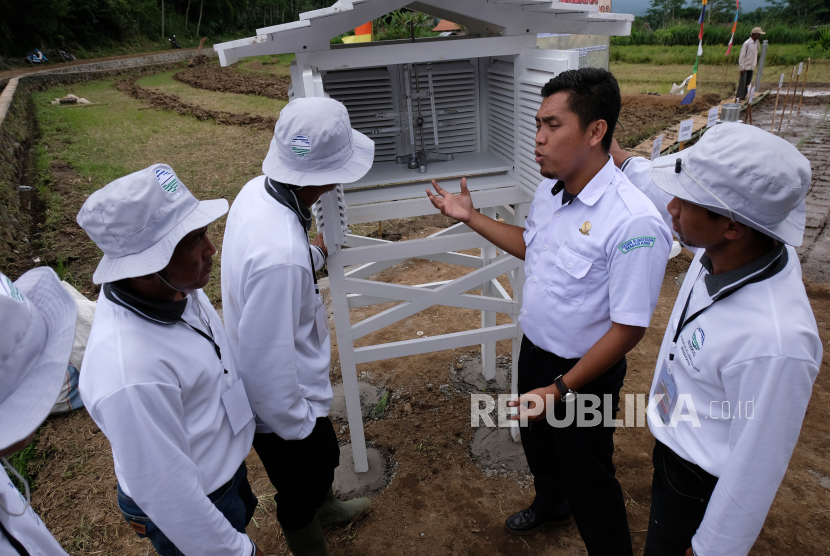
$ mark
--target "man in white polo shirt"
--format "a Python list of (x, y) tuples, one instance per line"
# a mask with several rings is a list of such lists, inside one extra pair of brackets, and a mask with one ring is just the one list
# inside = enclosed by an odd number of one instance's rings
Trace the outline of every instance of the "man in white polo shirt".
[(333, 495), (332, 484), (339, 457), (338, 440), (328, 415), (333, 395), (329, 376), (331, 353), (325, 306), (316, 283), (315, 270), (323, 265), (322, 234), (315, 239), (316, 249), (309, 246), (308, 233), (312, 217), (309, 207), (337, 184), (354, 182), (367, 173), (373, 163), (374, 145), (371, 139), (352, 129), (346, 107), (331, 98), (294, 99), (281, 111), (269, 151), (263, 163), (263, 174), (244, 185), (232, 206), (225, 229), (222, 266), (223, 309), (229, 340), (257, 417), (257, 430), (253, 444), (276, 490), (277, 514), (289, 548), (297, 556), (328, 554), (322, 531), (328, 527), (347, 524), (370, 510), (368, 498), (342, 502)]
[[(29, 484), (5, 459), (32, 443), (36, 430), (49, 414), (62, 388), (73, 344), (77, 309), (75, 302), (61, 285), (55, 272), (47, 267), (40, 267), (27, 272), (14, 282), (0, 272), (0, 314), (4, 322), (0, 340), (0, 453), (0, 461), (5, 469), (0, 469), (0, 553), (4, 556), (18, 555), (67, 556), (30, 504)], [(24, 486), (25, 498), (15, 487), (5, 470), (16, 477)]]
[(635, 184), (650, 192), (656, 204), (670, 216), (676, 233), (696, 254), (679, 293), (661, 347), (650, 392), (648, 424), (656, 439), (651, 511), (645, 551), (647, 556), (682, 554), (704, 556), (746, 555), (758, 536), (794, 449), (824, 352), (802, 280), (799, 259), (793, 246), (801, 246), (805, 222), (805, 198), (811, 183), (810, 162), (787, 141), (752, 126), (727, 122), (709, 130), (693, 148), (649, 162), (619, 150), (614, 155)]
[(158, 164), (113, 181), (88, 197), (76, 219), (104, 254), (94, 274), (92, 282), (103, 285), (85, 354), (79, 388), (86, 408), (111, 443), (118, 485), (117, 502), (127, 522), (140, 537), (148, 537), (160, 555), (239, 556), (262, 555), (244, 532), (258, 502), (249, 485), (244, 461), (251, 447), (256, 424), (220, 319), (202, 288), (209, 282), (215, 248), (206, 234), (208, 225), (228, 211), (227, 200), (197, 201), (168, 165)]
[[(464, 222), (504, 251), (525, 260), (526, 281), (523, 286), (523, 304), (519, 321), (524, 333), (518, 369), (519, 400), (538, 412), (528, 427), (521, 427), (522, 444), (537, 488), (532, 506), (511, 516), (505, 524), (510, 532), (520, 535), (532, 534), (547, 525), (567, 523), (573, 515), (590, 555), (631, 555), (632, 549), (624, 499), (612, 465), (614, 427), (595, 426), (579, 427), (574, 419), (567, 427), (553, 427), (545, 417), (565, 421), (565, 402), (589, 394), (599, 396), (599, 412), (611, 401), (610, 414), (618, 410), (619, 392), (626, 374), (626, 354), (642, 339), (657, 301), (671, 244), (671, 235), (653, 205), (615, 166), (607, 152), (622, 103), (616, 79), (606, 70), (585, 68), (561, 73), (542, 88), (543, 103), (537, 114), (536, 159), (545, 178), (539, 185), (524, 228), (497, 222), (475, 211), (464, 179), (461, 195), (451, 196), (432, 181), (439, 197), (428, 191), (430, 199), (443, 213)], [(526, 394), (538, 395), (546, 406), (540, 409)], [(519, 407), (519, 419), (528, 411)]]

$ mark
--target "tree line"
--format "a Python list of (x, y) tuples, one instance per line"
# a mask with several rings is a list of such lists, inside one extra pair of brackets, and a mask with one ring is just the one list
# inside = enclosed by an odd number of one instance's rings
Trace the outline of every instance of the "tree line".
[(33, 4), (26, 0), (0, 0), (0, 57), (18, 57), (35, 48), (46, 49), (66, 45), (72, 49), (92, 49), (115, 46), (130, 40), (158, 40), (175, 34), (180, 38), (207, 36), (213, 40), (234, 35), (249, 36), (258, 28), (297, 20), (300, 13), (329, 6), (335, 0), (40, 0)]

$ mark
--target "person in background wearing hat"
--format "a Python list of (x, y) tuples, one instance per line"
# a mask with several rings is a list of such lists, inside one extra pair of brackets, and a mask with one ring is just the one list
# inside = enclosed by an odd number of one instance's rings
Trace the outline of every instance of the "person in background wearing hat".
[(79, 389), (88, 412), (111, 443), (116, 476), (118, 505), (128, 523), (140, 537), (148, 537), (160, 555), (239, 556), (262, 555), (244, 531), (258, 502), (249, 485), (244, 460), (250, 451), (255, 428), (252, 412), (220, 319), (202, 288), (209, 282), (215, 248), (206, 234), (208, 225), (228, 211), (227, 200), (198, 201), (168, 165), (158, 164), (113, 181), (87, 198), (76, 220), (104, 254), (93, 276), (94, 284), (103, 284), (83, 363)]
[(67, 555), (31, 507), (29, 485), (5, 459), (31, 444), (36, 430), (47, 417), (61, 391), (74, 339), (77, 306), (69, 293), (65, 291), (54, 271), (47, 267), (38, 267), (27, 272), (14, 282), (0, 272), (0, 311), (5, 325), (0, 338), (0, 462), (24, 485), (25, 498), (15, 487), (4, 470), (0, 470), (0, 536), (0, 555)]
[(315, 249), (309, 246), (308, 233), (312, 218), (309, 207), (338, 184), (354, 182), (367, 173), (373, 163), (374, 141), (351, 128), (347, 110), (339, 101), (323, 98), (294, 99), (282, 110), (262, 169), (264, 174), (248, 182), (236, 198), (228, 216), (223, 243), (222, 280), (223, 307), (228, 337), (258, 421), (253, 445), (276, 489), (277, 515), (289, 548), (297, 556), (328, 554), (322, 529), (349, 523), (369, 511), (368, 498), (342, 502), (333, 495), (332, 484), (339, 457), (338, 441), (328, 414), (333, 399), (329, 374), (331, 355), (326, 309), (316, 283), (315, 270), (324, 264), (322, 234), (317, 234)]
[(657, 361), (649, 397), (648, 424), (656, 439), (651, 509), (645, 555), (746, 556), (758, 536), (793, 452), (824, 352), (803, 283), (799, 259), (794, 247), (801, 245), (805, 222), (805, 198), (811, 183), (810, 162), (790, 143), (756, 127), (726, 122), (709, 130), (694, 147), (650, 162), (617, 149), (612, 153), (634, 184), (648, 191), (662, 190), (653, 202), (669, 214), (678, 237), (696, 252), (673, 309)]
[(759, 27), (754, 27), (750, 37), (742, 45), (738, 61), (740, 72), (740, 79), (737, 92), (737, 98), (741, 100), (746, 98), (748, 88), (751, 83), (755, 67), (756, 67), (759, 48), (759, 37), (766, 33)]
[[(451, 195), (433, 182), (437, 195), (427, 192), (434, 206), (444, 214), (461, 221), (506, 252), (526, 261), (520, 324), (524, 334), (518, 366), (519, 399), (508, 403), (519, 410), (514, 420), (536, 409), (529, 426), (520, 427), (522, 442), (535, 485), (536, 496), (531, 506), (508, 517), (506, 527), (513, 534), (529, 535), (546, 526), (567, 524), (573, 516), (589, 554), (603, 556), (633, 554), (624, 497), (613, 466), (614, 427), (581, 426), (578, 419), (554, 428), (544, 413), (564, 422), (568, 402), (590, 401), (589, 394), (600, 402), (592, 408), (605, 414), (616, 413), (627, 366), (625, 355), (641, 341), (656, 306), (671, 245), (671, 235), (654, 206), (615, 166), (608, 153), (621, 105), (619, 86), (611, 73), (594, 67), (563, 72), (542, 87), (543, 100), (536, 117), (535, 155), (544, 179), (539, 185), (523, 228), (495, 221), (475, 211), (465, 180), (461, 180), (461, 195)], [(528, 394), (539, 396), (545, 408), (538, 408)]]

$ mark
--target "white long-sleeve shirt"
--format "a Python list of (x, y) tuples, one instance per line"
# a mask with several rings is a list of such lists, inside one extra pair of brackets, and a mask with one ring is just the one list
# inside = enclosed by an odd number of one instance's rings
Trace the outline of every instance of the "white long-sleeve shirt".
[[(253, 546), (247, 535), (237, 532), (207, 496), (232, 478), (250, 451), (255, 428), (253, 419), (235, 436), (220, 397), (238, 380), (236, 368), (220, 319), (204, 292), (197, 290), (198, 296), (210, 322), (215, 341), (221, 349), (223, 360), (219, 360), (211, 344), (183, 323), (164, 325), (150, 322), (101, 295), (83, 362), (79, 388), (85, 405), (93, 419), (111, 443), (116, 476), (122, 489), (184, 554), (206, 556), (250, 556)], [(185, 321), (205, 331), (191, 293), (182, 317)]]
[[(775, 251), (745, 267), (729, 273), (712, 276), (704, 265), (704, 249), (698, 249), (679, 293), (662, 344), (649, 397), (654, 397), (664, 360), (670, 366), (679, 395), (689, 395), (699, 421), (680, 421), (673, 427), (664, 427), (656, 407), (648, 412), (649, 427), (655, 437), (682, 458), (696, 464), (719, 479), (692, 543), (697, 556), (745, 556), (754, 544), (785, 473), (798, 436), (822, 358), (823, 350), (812, 311), (804, 289), (798, 256), (792, 247), (782, 246), (776, 253), (787, 258), (783, 268), (772, 267), (776, 274), (745, 286), (727, 297), (712, 301), (776, 262)], [(670, 221), (666, 206), (672, 197), (659, 189), (648, 174), (649, 160), (637, 157), (624, 164), (626, 176), (651, 199), (666, 219)], [(681, 312), (691, 293), (686, 319), (705, 306), (711, 306), (685, 326), (678, 339), (673, 362), (668, 360), (669, 347), (674, 337)], [(689, 406), (676, 402), (681, 415), (689, 415)]]
[(222, 286), (224, 318), (229, 340), (253, 408), (257, 416), (257, 432), (273, 432), (288, 440), (305, 438), (311, 433), (318, 417), (327, 417), (331, 405), (332, 391), (329, 375), (331, 347), (325, 331), (319, 337), (315, 316), (323, 301), (315, 291), (309, 255), (308, 238), (296, 215), (265, 192), (265, 176), (260, 176), (247, 183), (234, 201), (227, 219), (222, 251)]
[(754, 70), (757, 64), (757, 57), (759, 49), (760, 41), (755, 41), (750, 37), (742, 45), (739, 57), (739, 68), (741, 71), (748, 70)]
[[(63, 556), (67, 554), (48, 530), (38, 515), (31, 507), (25, 507), (26, 501), (10, 480), (4, 468), (0, 467), (0, 525), (18, 542), (23, 546), (30, 555), (45, 556)], [(0, 532), (0, 556), (18, 556), (17, 552), (8, 538)], [(23, 512), (21, 516), (11, 515), (8, 511), (17, 514)]]

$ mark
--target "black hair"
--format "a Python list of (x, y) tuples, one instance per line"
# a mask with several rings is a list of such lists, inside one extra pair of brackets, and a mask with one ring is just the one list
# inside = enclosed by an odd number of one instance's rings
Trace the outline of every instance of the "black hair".
[(602, 140), (602, 147), (607, 153), (610, 149), (615, 127), (618, 120), (621, 108), (621, 96), (617, 81), (611, 72), (600, 68), (580, 68), (582, 69), (564, 71), (544, 85), (541, 92), (542, 97), (546, 98), (558, 92), (569, 92), (568, 108), (578, 116), (581, 125), (584, 130), (593, 122), (603, 119), (607, 124), (607, 130)]

